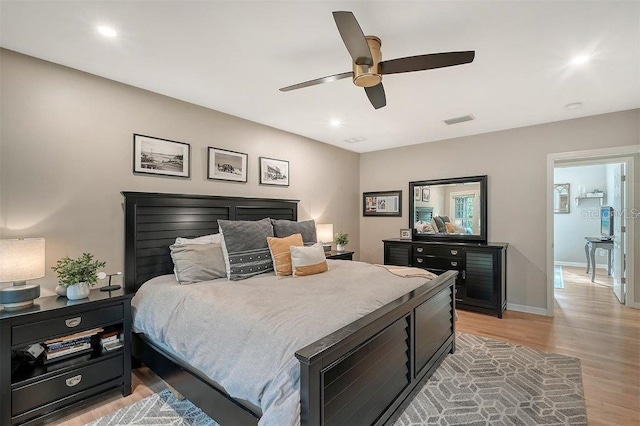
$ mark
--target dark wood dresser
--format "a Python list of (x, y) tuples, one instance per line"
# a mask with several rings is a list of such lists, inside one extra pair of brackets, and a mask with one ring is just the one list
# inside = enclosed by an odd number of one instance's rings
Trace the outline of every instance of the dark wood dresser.
[[(131, 312), (130, 305), (133, 294), (125, 295), (121, 289), (111, 293), (92, 290), (88, 298), (74, 301), (55, 296), (36, 299), (34, 306), (16, 311), (0, 310), (0, 425), (39, 424), (63, 414), (69, 409), (75, 409), (91, 402), (109, 392), (120, 392), (125, 396), (131, 394)], [(46, 341), (99, 328), (110, 330), (123, 337), (123, 347), (111, 351), (103, 350), (98, 333), (92, 340), (88, 349), (43, 363), (41, 355), (35, 363), (24, 351), (34, 345), (41, 345)]]
[(491, 314), (501, 318), (503, 312), (506, 308), (506, 269), (507, 243), (495, 243), (481, 244), (473, 243), (433, 242), (415, 241), (395, 239), (384, 240), (384, 264), (419, 267), (440, 274), (448, 270), (455, 270), (459, 272), (456, 282), (456, 308)]

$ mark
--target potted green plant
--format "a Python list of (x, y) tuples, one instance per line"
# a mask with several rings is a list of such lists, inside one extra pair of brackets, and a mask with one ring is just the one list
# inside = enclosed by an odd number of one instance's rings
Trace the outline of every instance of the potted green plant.
[(335, 234), (334, 240), (336, 243), (336, 247), (337, 251), (344, 251), (345, 246), (348, 244), (348, 233), (339, 232)]
[[(59, 287), (66, 289), (66, 297), (71, 300), (76, 300), (88, 297), (90, 292), (90, 287), (96, 284), (98, 279), (97, 274), (97, 270), (105, 266), (106, 262), (95, 260), (93, 255), (88, 253), (84, 253), (76, 259), (72, 259), (66, 256), (58, 260), (56, 266), (51, 268), (57, 273), (59, 283)], [(56, 288), (56, 293), (61, 294), (60, 288)]]

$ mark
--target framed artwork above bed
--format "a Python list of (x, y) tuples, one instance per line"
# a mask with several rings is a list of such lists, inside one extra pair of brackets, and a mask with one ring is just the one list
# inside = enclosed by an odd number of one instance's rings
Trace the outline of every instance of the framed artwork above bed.
[(211, 180), (231, 181), (247, 183), (247, 172), (248, 154), (212, 147), (208, 147), (207, 178)]
[(289, 186), (289, 162), (285, 160), (281, 160), (263, 157), (259, 157), (260, 183), (262, 185)]
[(134, 148), (133, 173), (139, 173), (190, 178), (190, 144), (186, 143), (137, 134), (133, 134)]

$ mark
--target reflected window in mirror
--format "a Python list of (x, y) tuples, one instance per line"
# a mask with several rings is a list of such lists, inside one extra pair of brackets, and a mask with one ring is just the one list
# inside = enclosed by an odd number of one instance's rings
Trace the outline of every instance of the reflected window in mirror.
[(565, 183), (563, 184), (554, 184), (554, 213), (559, 214), (565, 214), (570, 213), (570, 183)]

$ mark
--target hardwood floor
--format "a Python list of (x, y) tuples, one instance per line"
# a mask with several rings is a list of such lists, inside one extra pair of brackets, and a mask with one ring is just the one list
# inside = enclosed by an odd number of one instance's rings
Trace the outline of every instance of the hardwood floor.
[[(504, 341), (579, 358), (581, 362), (588, 419), (590, 425), (640, 425), (640, 310), (626, 308), (618, 302), (610, 287), (611, 281), (601, 269), (595, 279), (599, 284), (593, 284), (582, 268), (563, 267), (565, 289), (556, 289), (555, 318), (510, 311), (506, 312), (503, 319), (463, 311), (459, 311), (458, 331), (481, 335)], [(144, 398), (167, 387), (160, 379), (145, 368), (136, 370), (133, 379), (134, 393), (125, 399), (117, 395), (60, 420), (54, 424), (73, 426), (83, 425)]]

